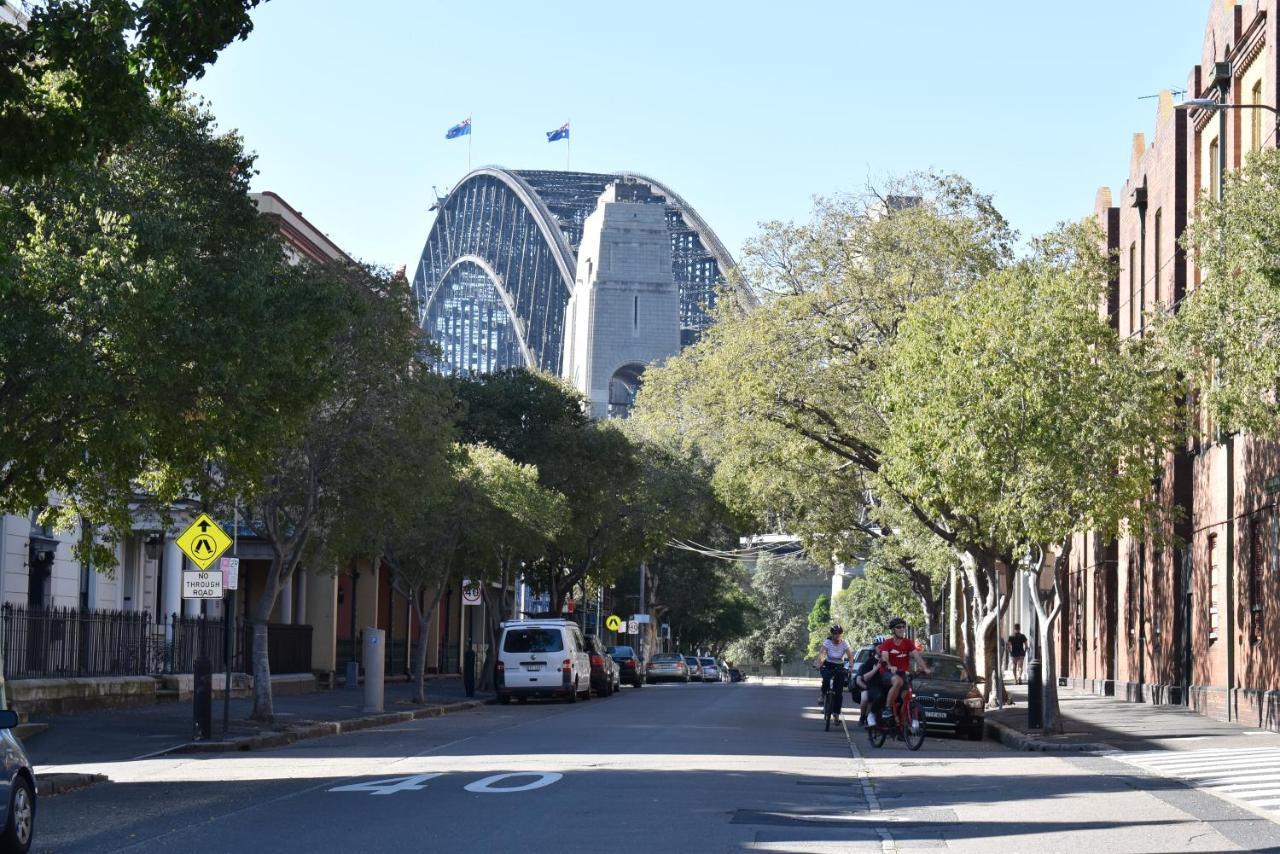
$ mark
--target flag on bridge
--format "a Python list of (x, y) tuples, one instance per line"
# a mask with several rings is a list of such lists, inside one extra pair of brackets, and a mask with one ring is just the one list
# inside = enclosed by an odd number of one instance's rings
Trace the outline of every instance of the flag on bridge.
[(468, 118), (448, 129), (446, 133), (446, 139), (454, 139), (464, 135), (470, 135), (471, 131), (471, 120), (468, 116)]
[(556, 130), (546, 133), (548, 143), (557, 141), (563, 139), (569, 139), (570, 135), (570, 124), (567, 122)]

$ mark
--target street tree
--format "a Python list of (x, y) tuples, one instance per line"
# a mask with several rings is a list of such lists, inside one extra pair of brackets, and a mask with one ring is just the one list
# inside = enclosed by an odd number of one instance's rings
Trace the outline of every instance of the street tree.
[(262, 0), (197, 0), (183, 3), (170, 0), (52, 0), (37, 5), (23, 26), (0, 23), (0, 161), (0, 184), (44, 175), (69, 163), (87, 164), (125, 143), (149, 123), (153, 99), (170, 101), (181, 97), (182, 84), (202, 76), (222, 48), (235, 40), (246, 38), (252, 27), (249, 13)]
[(829, 629), (832, 621), (831, 600), (826, 594), (822, 594), (816, 599), (807, 619), (808, 637), (807, 655), (812, 658), (817, 658), (823, 640), (829, 636)]
[(758, 619), (751, 632), (730, 646), (727, 655), (739, 661), (766, 663), (780, 673), (783, 663), (803, 661), (808, 641), (806, 610), (792, 595), (793, 583), (813, 573), (813, 565), (802, 558), (761, 555), (751, 575), (749, 593)]
[(327, 342), (327, 352), (310, 366), (313, 382), (324, 383), (325, 394), (305, 412), (304, 421), (282, 441), (265, 477), (230, 465), (223, 468), (228, 481), (245, 500), (245, 520), (272, 549), (272, 560), (251, 614), (253, 633), (254, 719), (268, 721), (273, 718), (266, 626), (282, 588), (290, 582), (300, 565), (326, 559), (324, 540), (329, 531), (342, 528), (342, 520), (385, 509), (377, 490), (347, 468), (364, 458), (369, 449), (369, 407), (396, 397), (390, 388), (411, 382), (423, 369), (418, 359), (419, 339), (406, 279), (354, 265), (309, 266), (316, 287), (327, 286), (333, 298), (326, 310), (345, 320)]
[[(884, 442), (894, 428), (879, 391), (886, 360), (910, 307), (923, 299), (955, 297), (1013, 261), (1014, 233), (987, 197), (957, 177), (925, 173), (863, 196), (819, 200), (812, 222), (802, 225), (771, 223), (747, 248), (740, 273), (762, 300), (752, 311), (725, 299), (718, 320), (697, 344), (646, 375), (634, 417), (641, 422), (659, 422), (662, 430), (713, 463), (718, 493), (738, 511), (750, 512), (766, 530), (785, 529), (801, 537), (809, 554), (826, 566), (865, 556), (869, 538), (893, 535), (902, 528), (877, 522), (872, 513), (888, 504), (897, 505), (958, 552), (980, 547), (954, 538), (934, 505), (918, 501), (884, 478)], [(1008, 584), (987, 554), (973, 558), (982, 576), (984, 617), (1007, 606)]]
[(1185, 298), (1178, 311), (1161, 325), (1170, 363), (1188, 379), (1205, 420), (1228, 432), (1247, 430), (1270, 439), (1280, 438), (1280, 346), (1280, 214), (1275, 201), (1280, 188), (1280, 152), (1268, 149), (1251, 154), (1243, 168), (1227, 174), (1221, 198), (1203, 194), (1197, 205), (1198, 215), (1186, 230), (1183, 241), (1202, 273), (1202, 283)]
[(833, 618), (842, 624), (852, 645), (869, 644), (875, 636), (888, 634), (888, 622), (895, 617), (903, 617), (912, 627), (921, 625), (923, 615), (918, 599), (912, 591), (908, 577), (901, 572), (872, 565), (866, 568), (864, 574), (851, 580), (848, 587), (837, 594), (832, 606)]
[[(163, 511), (170, 501), (194, 494), (211, 501), (221, 482), (213, 473), (224, 465), (261, 475), (283, 436), (287, 436), (325, 389), (311, 377), (341, 319), (322, 273), (288, 265), (281, 241), (247, 194), (254, 164), (235, 137), (216, 132), (211, 115), (189, 105), (149, 106), (130, 140), (96, 161), (64, 164), (35, 177), (18, 177), (0, 187), (0, 437), (0, 510), (25, 514), (52, 492), (61, 496), (64, 523), (85, 516), (109, 539), (131, 528), (130, 508), (143, 486)], [(95, 567), (114, 564), (112, 549), (104, 546), (92, 556)]]
[[(1122, 341), (1099, 310), (1108, 276), (1095, 228), (1071, 225), (1037, 242), (1033, 256), (986, 275), (962, 293), (925, 298), (908, 309), (881, 376), (879, 395), (889, 428), (882, 444), (885, 463), (880, 477), (928, 517), (935, 531), (959, 550), (973, 586), (984, 580), (975, 563), (982, 560), (1014, 570), (1029, 551), (1056, 562), (1053, 591), (1033, 598), (1041, 614), (1039, 633), (1045, 668), (1047, 727), (1056, 725), (1053, 626), (1063, 605), (1061, 593), (1074, 532), (1093, 529), (1105, 536), (1141, 529), (1155, 505), (1152, 487), (1173, 429), (1176, 386), (1143, 339)], [(978, 631), (988, 642), (978, 644), (980, 673), (999, 681), (999, 667), (990, 632), (997, 610), (990, 599)]]

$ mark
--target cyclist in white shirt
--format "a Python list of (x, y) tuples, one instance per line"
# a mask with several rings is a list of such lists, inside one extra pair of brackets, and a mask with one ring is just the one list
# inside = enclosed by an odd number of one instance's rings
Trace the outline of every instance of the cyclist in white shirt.
[[(839, 625), (832, 625), (830, 629), (830, 636), (823, 640), (819, 652), (819, 662), (822, 678), (822, 702), (824, 702), (837, 666), (843, 666), (843, 661), (851, 658), (851, 649), (849, 645), (843, 638), (843, 628)], [(843, 692), (843, 684), (840, 691)]]

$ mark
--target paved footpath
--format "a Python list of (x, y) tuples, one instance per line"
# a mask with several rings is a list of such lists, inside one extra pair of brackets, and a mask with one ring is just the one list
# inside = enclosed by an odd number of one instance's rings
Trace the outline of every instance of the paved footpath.
[(1280, 734), (1207, 718), (1180, 706), (1158, 706), (1131, 703), (1063, 688), (1059, 696), (1066, 734), (1044, 738), (1026, 729), (1026, 685), (1011, 687), (1015, 704), (1002, 711), (988, 712), (988, 720), (1005, 728), (1005, 743), (1034, 749), (1069, 750), (1074, 747), (1089, 748), (1096, 755), (1105, 755), (1141, 774), (1175, 780), (1280, 822)]
[(247, 753), (162, 756), (140, 760), (87, 762), (64, 769), (106, 773), (113, 782), (43, 800), (38, 818), (37, 850), (65, 852), (315, 852), (320, 851), (565, 852), (878, 852), (925, 848), (975, 852), (1131, 852), (1280, 850), (1280, 825), (1236, 805), (1107, 756), (1016, 751), (996, 742), (929, 738), (919, 753), (894, 742), (873, 750), (860, 732), (824, 731), (815, 702), (816, 686), (695, 684), (645, 687), (574, 705), (547, 703), (489, 707)]

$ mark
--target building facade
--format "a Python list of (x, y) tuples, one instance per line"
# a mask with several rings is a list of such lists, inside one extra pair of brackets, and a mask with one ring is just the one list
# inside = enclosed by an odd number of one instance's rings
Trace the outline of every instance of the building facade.
[[(1280, 520), (1266, 481), (1280, 472), (1280, 455), (1275, 445), (1246, 434), (1226, 434), (1198, 413), (1193, 400), (1186, 401), (1192, 436), (1184, 446), (1167, 450), (1163, 472), (1152, 487), (1162, 506), (1174, 511), (1155, 535), (1106, 544), (1093, 534), (1078, 535), (1072, 557), (1062, 633), (1061, 672), (1074, 685), (1143, 702), (1179, 702), (1210, 716), (1280, 731)], [(1254, 105), (1276, 107), (1280, 67), (1280, 23), (1276, 0), (1212, 0), (1199, 59), (1187, 79), (1186, 98), (1211, 98), (1237, 109), (1181, 110), (1168, 92), (1160, 97), (1152, 139), (1138, 133), (1133, 140), (1127, 181), (1117, 196), (1105, 187), (1098, 192), (1093, 213), (1120, 265), (1104, 308), (1121, 337), (1145, 336), (1158, 314), (1176, 312), (1184, 297), (1200, 284), (1202, 274), (1181, 247), (1181, 237), (1202, 196), (1219, 193), (1224, 174), (1241, 166), (1252, 151), (1278, 146), (1275, 115)]]

